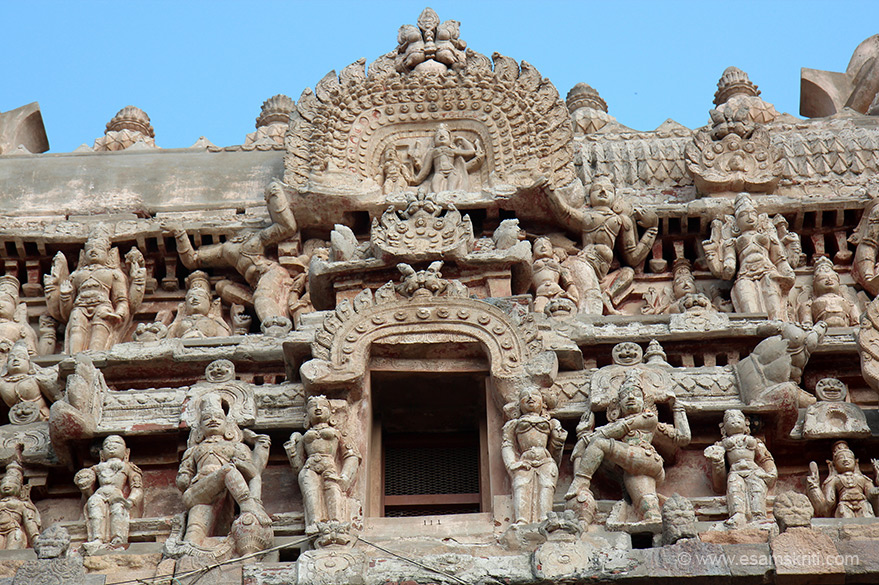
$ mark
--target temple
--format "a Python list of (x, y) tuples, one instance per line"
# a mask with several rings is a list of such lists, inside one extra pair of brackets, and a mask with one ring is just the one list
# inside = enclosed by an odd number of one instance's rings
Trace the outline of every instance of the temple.
[(879, 573), (879, 353), (879, 36), (862, 42), (844, 74), (803, 68), (800, 117), (778, 111), (743, 70), (719, 67), (715, 95), (705, 88), (705, 126), (693, 130), (670, 120), (651, 132), (624, 127), (591, 85), (557, 88), (529, 63), (466, 44), (466, 26), (426, 8), (387, 39), (389, 53), (338, 66), (295, 99), (279, 94), (264, 101), (254, 129), (239, 145), (161, 149), (148, 114), (133, 105), (120, 109), (97, 138), (71, 153), (52, 153), (37, 103), (0, 114), (0, 463), (0, 580), (4, 583), (267, 585), (620, 583), (686, 578), (695, 583), (874, 583)]

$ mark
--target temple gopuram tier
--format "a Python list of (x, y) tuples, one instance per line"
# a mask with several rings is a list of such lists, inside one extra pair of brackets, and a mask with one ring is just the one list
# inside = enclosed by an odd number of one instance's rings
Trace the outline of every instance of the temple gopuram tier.
[(305, 585), (640, 583), (685, 579), (691, 583), (879, 583), (879, 238), (879, 35), (860, 44), (846, 73), (802, 70), (802, 118), (776, 111), (742, 69), (721, 72), (705, 126), (693, 130), (671, 121), (645, 133), (621, 125), (595, 89), (580, 82), (564, 95), (529, 62), (477, 52), (462, 39), (461, 24), (425, 8), (414, 24), (404, 24), (390, 53), (333, 70), (296, 98), (270, 96), (242, 145), (218, 147), (203, 139), (187, 149), (160, 149), (148, 114), (133, 105), (120, 109), (94, 144), (52, 154), (37, 103), (0, 114), (0, 465), (0, 584)]

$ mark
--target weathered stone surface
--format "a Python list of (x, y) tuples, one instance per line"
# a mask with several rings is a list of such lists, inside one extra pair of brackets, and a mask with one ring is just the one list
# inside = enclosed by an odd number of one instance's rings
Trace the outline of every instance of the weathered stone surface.
[(822, 533), (805, 527), (793, 527), (776, 537), (770, 542), (778, 583), (845, 583), (845, 569), (842, 563), (838, 562), (839, 552), (831, 539)]

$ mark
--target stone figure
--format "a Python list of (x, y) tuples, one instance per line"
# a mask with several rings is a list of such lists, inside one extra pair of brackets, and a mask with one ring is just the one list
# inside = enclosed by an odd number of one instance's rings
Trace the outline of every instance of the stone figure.
[(293, 433), (284, 447), (293, 468), (297, 473), (305, 510), (306, 535), (328, 532), (327, 524), (343, 525), (342, 529), (335, 532), (348, 532), (350, 516), (347, 512), (346, 500), (356, 479), (361, 457), (356, 447), (335, 424), (332, 418), (333, 413), (329, 400), (324, 396), (312, 396), (306, 402), (307, 420), (305, 433)]
[(231, 329), (222, 316), (221, 299), (211, 299), (211, 289), (207, 274), (201, 271), (195, 271), (186, 278), (187, 291), (185, 297), (185, 301), (179, 305), (175, 319), (168, 328), (168, 336), (172, 338), (202, 338), (226, 336), (231, 335)]
[(750, 524), (761, 524), (772, 523), (767, 519), (766, 500), (769, 491), (774, 485), (778, 475), (774, 459), (763, 442), (750, 434), (750, 425), (744, 414), (739, 410), (727, 410), (720, 426), (722, 440), (706, 448), (704, 454), (711, 467), (711, 478), (714, 489), (719, 492), (726, 491), (729, 518), (725, 521), (725, 525), (731, 528), (740, 528)]
[(852, 277), (859, 284), (872, 296), (879, 294), (879, 199), (874, 199), (864, 210), (860, 221), (848, 242), (857, 245), (851, 270)]
[(217, 504), (231, 499), (238, 504), (242, 516), (251, 514), (261, 527), (271, 527), (271, 520), (266, 513), (261, 502), (261, 474), (267, 462), (270, 441), (266, 435), (249, 434), (256, 443), (253, 450), (244, 443), (246, 437), (233, 418), (227, 416), (219, 394), (202, 395), (198, 411), (198, 419), (191, 429), (187, 447), (178, 472), (176, 483), (183, 495), (183, 501), (188, 511), (184, 541), (199, 546), (216, 530), (222, 506)]
[(34, 541), (39, 534), (41, 521), (39, 512), (29, 498), (30, 487), (24, 484), (23, 470), (20, 464), (14, 461), (7, 465), (5, 474), (0, 482), (0, 550), (10, 550), (23, 549), (33, 546)]
[(466, 42), (459, 38), (460, 23), (454, 20), (440, 21), (435, 11), (429, 7), (424, 9), (417, 21), (417, 26), (409, 25), (401, 26), (398, 33), (398, 44), (395, 61), (397, 71), (436, 72), (443, 72), (451, 68), (460, 68), (465, 62)]
[(19, 294), (20, 286), (19, 280), (15, 276), (9, 275), (0, 276), (0, 368), (6, 360), (6, 355), (13, 344), (19, 341), (25, 341), (31, 354), (37, 354), (37, 335), (28, 323), (26, 304), (21, 302)]
[(674, 424), (660, 423), (653, 405), (653, 396), (645, 392), (638, 371), (634, 369), (627, 373), (616, 398), (607, 409), (607, 424), (593, 430), (594, 419), (588, 411), (577, 428), (578, 440), (571, 455), (574, 469), (574, 479), (566, 496), (568, 506), (576, 508), (582, 519), (590, 523), (595, 512), (595, 505), (590, 486), (594, 474), (603, 461), (616, 466), (622, 471), (624, 488), (631, 499), (634, 515), (638, 521), (660, 522), (661, 518), (659, 499), (655, 487), (665, 479), (664, 459), (653, 445), (655, 436), (660, 433), (673, 443), (682, 446), (689, 443), (691, 436), (688, 419), (683, 406), (672, 394), (667, 398), (673, 413)]
[(109, 230), (101, 223), (91, 231), (81, 254), (75, 272), (68, 274), (67, 258), (60, 251), (54, 258), (50, 274), (43, 277), (48, 311), (52, 317), (66, 323), (65, 353), (74, 354), (84, 350), (106, 350), (121, 340), (122, 335), (126, 332), (134, 314), (142, 302), (146, 286), (146, 270), (143, 255), (135, 246), (124, 256), (129, 268), (127, 273), (123, 270), (118, 248), (111, 247)]
[(469, 174), (480, 167), (485, 157), (485, 153), (478, 139), (474, 143), (460, 136), (453, 139), (451, 132), (446, 124), (440, 123), (435, 132), (432, 142), (426, 153), (420, 160), (416, 160), (416, 173), (411, 183), (417, 186), (426, 185), (433, 194), (449, 190), (458, 190), (467, 191), (470, 187)]
[(810, 439), (869, 437), (871, 433), (865, 414), (861, 408), (856, 404), (846, 401), (848, 389), (845, 383), (835, 378), (823, 378), (815, 384), (815, 394), (818, 400), (815, 404), (808, 406), (802, 421), (801, 430), (802, 437)]
[(74, 476), (74, 482), (87, 499), (84, 508), (88, 537), (85, 549), (90, 552), (102, 548), (123, 548), (128, 542), (129, 527), (132, 510), (136, 512), (143, 498), (143, 479), (141, 470), (129, 461), (130, 453), (123, 438), (117, 435), (110, 435), (104, 440), (100, 455), (101, 461), (96, 465), (81, 470)]
[(856, 298), (847, 287), (842, 287), (839, 276), (834, 268), (833, 263), (829, 258), (822, 256), (816, 260), (813, 269), (813, 281), (811, 293), (799, 304), (798, 313), (799, 321), (804, 324), (810, 325), (824, 320), (828, 327), (848, 327), (857, 325), (860, 318), (860, 311)]
[[(658, 218), (652, 211), (630, 206), (625, 201), (617, 198), (614, 187), (607, 177), (597, 177), (589, 189), (589, 207), (581, 208), (571, 205), (555, 192), (549, 195), (548, 201), (557, 218), (570, 230), (580, 232), (582, 239), (582, 249), (576, 256), (569, 256), (565, 263), (571, 273), (580, 295), (579, 312), (602, 315), (606, 306), (612, 309), (611, 301), (626, 291), (634, 279), (634, 268), (646, 259), (658, 232)], [(602, 281), (607, 277), (614, 259), (614, 249), (618, 242), (622, 262), (629, 265), (621, 268), (608, 287), (606, 299), (602, 289)], [(638, 226), (647, 229), (639, 239)]]
[(773, 514), (779, 526), (781, 532), (784, 532), (790, 528), (811, 528), (811, 519), (814, 513), (814, 510), (809, 498), (805, 495), (791, 491), (786, 491), (776, 497), (773, 509)]
[(562, 427), (560, 421), (549, 416), (542, 393), (537, 386), (527, 386), (520, 390), (518, 400), (518, 413), (503, 426), (501, 454), (512, 484), (514, 522), (519, 525), (540, 522), (546, 519), (548, 513), (552, 511), (553, 498), (558, 478), (558, 469), (567, 432)]
[(381, 171), (377, 182), (382, 185), (383, 193), (388, 194), (407, 190), (414, 181), (414, 176), (410, 167), (401, 159), (400, 154), (396, 146), (391, 145), (384, 151), (381, 162)]
[(691, 502), (678, 494), (674, 495), (667, 499), (661, 509), (662, 525), (661, 541), (663, 546), (674, 544), (682, 540), (697, 538), (695, 511)]
[(163, 227), (174, 235), (182, 262), (189, 269), (212, 267), (230, 267), (238, 272), (252, 289), (252, 293), (239, 285), (228, 281), (218, 284), (218, 291), (222, 297), (231, 303), (243, 299), (251, 299), (257, 316), (265, 329), (276, 327), (289, 331), (291, 324), (289, 317), (289, 299), (294, 283), (290, 273), (278, 261), (267, 256), (267, 248), (295, 235), (299, 228), (280, 181), (272, 181), (266, 190), (265, 198), (272, 224), (268, 227), (258, 231), (246, 231), (225, 242), (203, 245), (195, 250), (182, 226), (167, 222)]
[(731, 294), (733, 306), (738, 313), (765, 313), (772, 319), (789, 321), (787, 295), (794, 283), (795, 275), (787, 259), (787, 255), (778, 237), (777, 231), (766, 214), (758, 214), (749, 196), (742, 192), (735, 200), (735, 217), (727, 216), (724, 221), (713, 220), (710, 239), (703, 242), (707, 264), (713, 275), (726, 280), (735, 279)]
[[(857, 460), (845, 441), (838, 441), (833, 445), (832, 461), (828, 461), (828, 476), (821, 485), (818, 467), (814, 461), (809, 463), (810, 472), (806, 479), (807, 494), (818, 516), (842, 518), (871, 518), (876, 516), (872, 503), (879, 494), (879, 487), (861, 472)], [(879, 481), (879, 460), (872, 459), (873, 466)]]
[(551, 241), (545, 237), (540, 237), (534, 240), (533, 248), (532, 287), (535, 297), (533, 311), (543, 313), (549, 301), (560, 298), (565, 298), (575, 303), (579, 300), (579, 294), (572, 281), (569, 271), (563, 267), (557, 256), (555, 255)]
[(675, 262), (673, 269), (673, 278), (672, 289), (674, 300), (667, 308), (667, 312), (672, 314), (679, 313), (688, 313), (717, 312), (707, 296), (699, 292), (694, 279), (689, 261), (683, 259)]
[(24, 562), (16, 572), (12, 580), (12, 585), (86, 585), (86, 574), (82, 558), (79, 554), (68, 555), (71, 539), (67, 530), (57, 524), (53, 524), (38, 535), (34, 540), (33, 547), (38, 559)]
[(38, 420), (49, 420), (50, 403), (60, 399), (61, 391), (57, 366), (50, 368), (43, 368), (32, 363), (28, 346), (25, 340), (20, 340), (14, 344), (8, 355), (6, 363), (0, 370), (0, 396), (10, 409), (10, 421), (14, 424), (24, 424)]

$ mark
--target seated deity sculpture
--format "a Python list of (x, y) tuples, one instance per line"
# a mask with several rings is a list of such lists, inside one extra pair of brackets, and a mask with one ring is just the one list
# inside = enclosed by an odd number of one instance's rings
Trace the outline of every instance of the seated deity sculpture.
[(553, 498), (558, 479), (558, 470), (561, 460), (562, 451), (567, 434), (558, 420), (549, 416), (541, 390), (535, 386), (526, 386), (519, 391), (517, 415), (503, 426), (501, 454), (512, 483), (514, 523), (519, 525), (539, 522), (546, 520), (548, 513), (552, 512)]
[(92, 230), (81, 253), (76, 270), (68, 274), (67, 258), (60, 251), (54, 258), (51, 271), (44, 279), (48, 311), (52, 317), (66, 323), (65, 352), (71, 354), (86, 350), (106, 350), (121, 340), (142, 301), (146, 285), (146, 272), (143, 254), (134, 246), (125, 257), (129, 267), (127, 275), (122, 268), (118, 248), (112, 248), (108, 229), (101, 224)]
[[(573, 281), (580, 294), (579, 312), (600, 315), (606, 310), (613, 311), (612, 302), (626, 291), (634, 279), (634, 268), (646, 259), (658, 233), (658, 219), (654, 212), (639, 208), (631, 208), (626, 201), (617, 198), (613, 184), (605, 177), (599, 177), (592, 184), (589, 191), (589, 206), (582, 208), (573, 206), (556, 193), (550, 195), (548, 201), (558, 219), (569, 229), (579, 231), (582, 237), (582, 249), (577, 255), (569, 256), (565, 263), (572, 275)], [(618, 243), (622, 261), (629, 265), (622, 267), (609, 284), (606, 293), (602, 289), (602, 283), (609, 273), (614, 260), (614, 249)], [(645, 228), (644, 233), (639, 239), (638, 226)]]
[(186, 278), (187, 291), (184, 302), (179, 305), (175, 319), (168, 328), (168, 336), (172, 338), (181, 338), (188, 339), (227, 336), (231, 334), (231, 329), (222, 316), (221, 299), (211, 299), (211, 288), (206, 273), (199, 271), (195, 271)]
[(777, 231), (766, 214), (758, 214), (750, 197), (742, 192), (735, 200), (735, 216), (712, 221), (711, 238), (703, 242), (707, 264), (713, 275), (728, 281), (735, 278), (731, 293), (732, 303), (737, 313), (765, 313), (772, 319), (789, 321), (787, 296), (794, 283), (795, 275)]
[(57, 367), (43, 368), (32, 363), (26, 340), (20, 340), (14, 344), (8, 355), (6, 363), (0, 370), (0, 396), (10, 409), (10, 421), (14, 424), (24, 424), (38, 420), (49, 420), (50, 403), (60, 399), (61, 389), (58, 379)]
[(356, 479), (361, 457), (357, 449), (335, 425), (329, 400), (323, 396), (312, 396), (306, 402), (307, 419), (305, 434), (295, 432), (284, 446), (293, 469), (297, 472), (305, 510), (306, 534), (315, 534), (328, 531), (326, 526), (332, 522), (337, 525), (332, 531), (337, 533), (348, 532), (350, 519), (347, 509), (346, 500)]
[(238, 506), (242, 516), (249, 513), (261, 526), (271, 526), (271, 520), (266, 513), (261, 502), (261, 474), (267, 461), (269, 441), (267, 436), (251, 434), (257, 445), (252, 449), (245, 444), (246, 435), (238, 426), (235, 420), (228, 416), (219, 395), (212, 393), (201, 397), (198, 412), (198, 418), (191, 429), (187, 447), (177, 474), (177, 486), (183, 494), (183, 501), (188, 511), (184, 541), (199, 547), (214, 532), (223, 508), (231, 498)]
[(763, 442), (750, 434), (750, 425), (745, 416), (740, 410), (727, 410), (720, 426), (722, 440), (705, 449), (704, 454), (711, 467), (711, 478), (714, 489), (719, 492), (726, 491), (729, 518), (724, 522), (727, 527), (740, 528), (750, 524), (764, 525), (773, 523), (767, 518), (766, 501), (769, 490), (774, 486), (778, 474), (774, 460)]
[(141, 470), (129, 461), (130, 452), (121, 436), (111, 435), (104, 440), (100, 454), (101, 462), (95, 465), (81, 470), (74, 476), (74, 482), (87, 499), (84, 508), (88, 538), (85, 549), (92, 551), (101, 548), (123, 548), (128, 542), (129, 527), (132, 510), (136, 511), (143, 497), (143, 480)]
[(533, 247), (532, 287), (535, 296), (534, 307), (535, 312), (542, 313), (549, 302), (554, 299), (565, 298), (575, 303), (579, 300), (579, 294), (571, 279), (569, 271), (563, 267), (553, 250), (552, 242), (547, 237), (540, 237), (534, 240)]
[(857, 325), (860, 318), (860, 310), (853, 294), (845, 295), (850, 292), (848, 287), (843, 288), (838, 274), (834, 268), (832, 261), (826, 257), (820, 257), (814, 262), (813, 274), (812, 295), (799, 304), (799, 322), (806, 324), (810, 324), (824, 321), (828, 327), (848, 327)]
[(274, 181), (266, 188), (265, 198), (272, 224), (268, 227), (258, 231), (246, 231), (222, 243), (201, 245), (198, 249), (194, 248), (182, 226), (167, 221), (162, 227), (174, 235), (183, 265), (189, 269), (213, 267), (235, 269), (253, 290), (248, 290), (236, 283), (225, 281), (217, 285), (219, 295), (231, 304), (246, 299), (251, 300), (255, 311), (264, 329), (279, 328), (289, 331), (291, 324), (289, 317), (290, 294), (294, 286), (294, 281), (287, 269), (276, 260), (267, 257), (267, 248), (295, 235), (298, 229), (296, 220), (280, 182)]
[(21, 341), (25, 342), (31, 354), (37, 354), (37, 335), (28, 323), (26, 305), (20, 301), (19, 291), (20, 285), (18, 278), (11, 275), (0, 276), (0, 367), (2, 367), (7, 353), (14, 343)]
[(29, 496), (30, 487), (24, 485), (23, 469), (19, 463), (13, 461), (7, 465), (5, 474), (0, 482), (0, 550), (12, 550), (23, 549), (33, 546), (34, 542), (40, 531), (40, 515)]
[(689, 443), (691, 436), (688, 419), (683, 405), (670, 393), (666, 398), (673, 411), (674, 424), (660, 423), (651, 395), (645, 394), (637, 369), (628, 371), (620, 387), (616, 398), (607, 409), (607, 424), (593, 430), (594, 416), (587, 411), (577, 428), (578, 440), (571, 455), (574, 468), (574, 479), (565, 497), (569, 508), (574, 508), (585, 522), (591, 522), (595, 512), (595, 504), (591, 486), (594, 474), (604, 462), (622, 470), (624, 486), (638, 521), (661, 522), (660, 502), (655, 488), (665, 479), (664, 459), (653, 445), (656, 435), (661, 434), (672, 443), (681, 446)]
[[(871, 518), (876, 516), (872, 503), (879, 494), (879, 487), (860, 471), (857, 460), (845, 441), (837, 441), (833, 447), (832, 461), (828, 461), (828, 476), (821, 485), (818, 467), (814, 461), (810, 463), (810, 472), (806, 479), (808, 496), (818, 516), (824, 516), (840, 518)], [(879, 476), (879, 460), (873, 459), (874, 472)]]
[(420, 160), (416, 160), (416, 173), (411, 182), (418, 187), (423, 184), (428, 186), (430, 192), (437, 193), (449, 190), (470, 190), (469, 172), (478, 169), (484, 160), (485, 154), (479, 141), (472, 142), (460, 136), (453, 139), (450, 129), (446, 125), (441, 123), (435, 131), (432, 143), (425, 154)]

